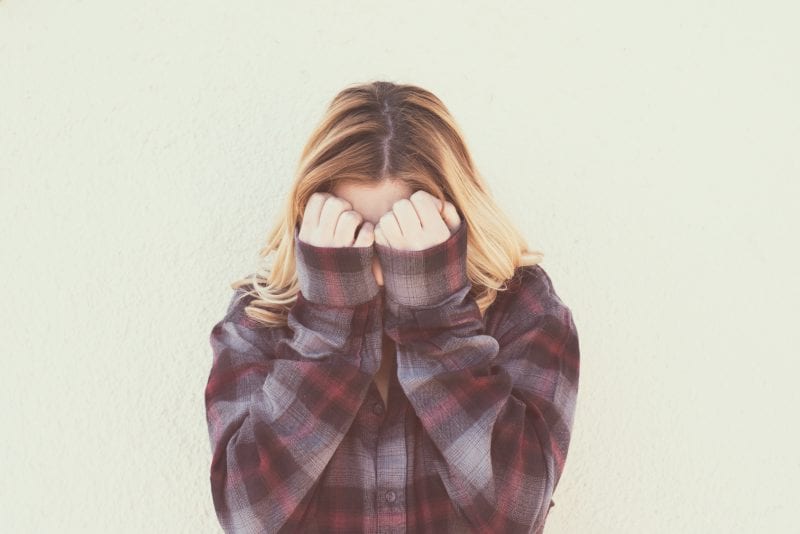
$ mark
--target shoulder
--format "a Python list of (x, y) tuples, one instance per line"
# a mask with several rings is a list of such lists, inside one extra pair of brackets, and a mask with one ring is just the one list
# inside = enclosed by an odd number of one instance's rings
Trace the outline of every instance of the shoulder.
[[(225, 320), (230, 320), (247, 327), (258, 328), (267, 328), (266, 326), (248, 316), (246, 312), (247, 307), (251, 305), (253, 301), (258, 300), (259, 296), (252, 281), (256, 273), (251, 273), (240, 279), (239, 283), (231, 286), (233, 292), (229, 298), (227, 309), (225, 313)], [(251, 280), (248, 282), (243, 282), (246, 280)]]
[(519, 267), (509, 285), (509, 290), (503, 293), (499, 313), (493, 318), (492, 332), (502, 350), (497, 363), (502, 363), (521, 356), (535, 362), (542, 372), (557, 371), (573, 382), (577, 379), (580, 357), (578, 333), (570, 308), (558, 295), (552, 279), (543, 267), (536, 265)]
[(508, 290), (501, 294), (507, 307), (514, 308), (517, 312), (542, 313), (557, 311), (568, 307), (561, 299), (549, 274), (540, 264), (521, 266), (516, 269), (515, 274), (508, 283)]
[(269, 348), (273, 342), (276, 333), (274, 329), (250, 317), (246, 312), (246, 308), (257, 298), (252, 285), (248, 284), (234, 289), (230, 295), (224, 315), (214, 324), (211, 332), (212, 338), (227, 337), (233, 336), (263, 349)]
[(245, 312), (246, 308), (255, 298), (251, 285), (237, 287), (230, 296), (224, 318), (224, 320), (245, 323), (249, 320)]
[(549, 274), (542, 266), (537, 264), (517, 267), (514, 275), (508, 282), (508, 290), (498, 292), (491, 316), (488, 320), (487, 326), (500, 338), (507, 334), (539, 328), (555, 331), (575, 328), (570, 307), (561, 299)]

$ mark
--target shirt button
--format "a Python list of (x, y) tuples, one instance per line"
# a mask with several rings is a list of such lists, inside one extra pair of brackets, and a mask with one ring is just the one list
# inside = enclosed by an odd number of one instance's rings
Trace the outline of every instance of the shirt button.
[(390, 490), (386, 492), (385, 497), (388, 503), (389, 502), (394, 502), (396, 498), (396, 495), (394, 491)]
[(373, 404), (372, 409), (373, 413), (380, 416), (384, 413), (384, 409), (382, 404), (381, 402), (377, 402)]

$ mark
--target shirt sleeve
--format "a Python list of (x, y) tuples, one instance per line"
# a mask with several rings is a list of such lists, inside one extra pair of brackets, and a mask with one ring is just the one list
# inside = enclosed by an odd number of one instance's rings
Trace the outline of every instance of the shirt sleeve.
[(570, 309), (559, 299), (546, 272), (540, 266), (525, 266), (521, 271), (521, 286), (505, 311), (497, 339), (486, 332), (477, 303), (471, 296), (466, 262), (467, 224), (463, 223), (445, 242), (421, 251), (398, 250), (375, 244), (386, 283), (385, 308), (385, 331), (397, 344), (398, 379), (424, 429), (444, 460), (439, 474), (453, 505), (477, 531), (513, 533), (541, 532), (552, 501), (552, 496), (565, 465), (576, 403), (579, 373), (579, 341)]
[(372, 270), (373, 247), (318, 247), (299, 241), (295, 227), (295, 251), (300, 292), (288, 316), (289, 335), (279, 334), (245, 316), (244, 309), (251, 296), (237, 289), (224, 318), (214, 325), (209, 337), (214, 356), (205, 391), (205, 404), (211, 449), (210, 482), (216, 514), (225, 533), (297, 532), (322, 472), (352, 424), (380, 362), (371, 342), (364, 341), (375, 329), (380, 336), (381, 297)]

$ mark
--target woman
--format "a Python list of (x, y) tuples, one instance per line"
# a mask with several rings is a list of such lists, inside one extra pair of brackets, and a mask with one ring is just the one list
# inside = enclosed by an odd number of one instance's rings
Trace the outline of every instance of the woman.
[(212, 454), (210, 481), (217, 518), (227, 533), (297, 532), (524, 533), (541, 532), (567, 458), (578, 389), (580, 345), (570, 309), (561, 301), (535, 253), (495, 203), (475, 167), (454, 120), (438, 97), (416, 86), (377, 82), (345, 88), (333, 99), (325, 117), (304, 148), (294, 185), (261, 256), (275, 252), (271, 263), (232, 285), (235, 292), (225, 315), (209, 334), (214, 356), (204, 395)]

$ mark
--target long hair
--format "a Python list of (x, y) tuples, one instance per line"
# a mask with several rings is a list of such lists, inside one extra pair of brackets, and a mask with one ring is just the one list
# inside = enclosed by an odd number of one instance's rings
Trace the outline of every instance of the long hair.
[(232, 289), (246, 288), (246, 293), (254, 297), (245, 309), (245, 314), (257, 323), (267, 326), (282, 326), (299, 290), (294, 253), (294, 228), (302, 218), (308, 198), (316, 191), (330, 192), (340, 182), (370, 185), (385, 179), (403, 180), (413, 190), (422, 189), (444, 201), (453, 203), (467, 225), (468, 275), (472, 285), (470, 292), (482, 314), (494, 301), (498, 292), (506, 290), (518, 267), (541, 263), (543, 252), (528, 249), (524, 238), (498, 206), (473, 162), (457, 124), (441, 100), (429, 91), (413, 85), (375, 81), (347, 86), (333, 98), (321, 122), (310, 136), (302, 152), (293, 183), (283, 209), (277, 215), (253, 273), (232, 283)]

